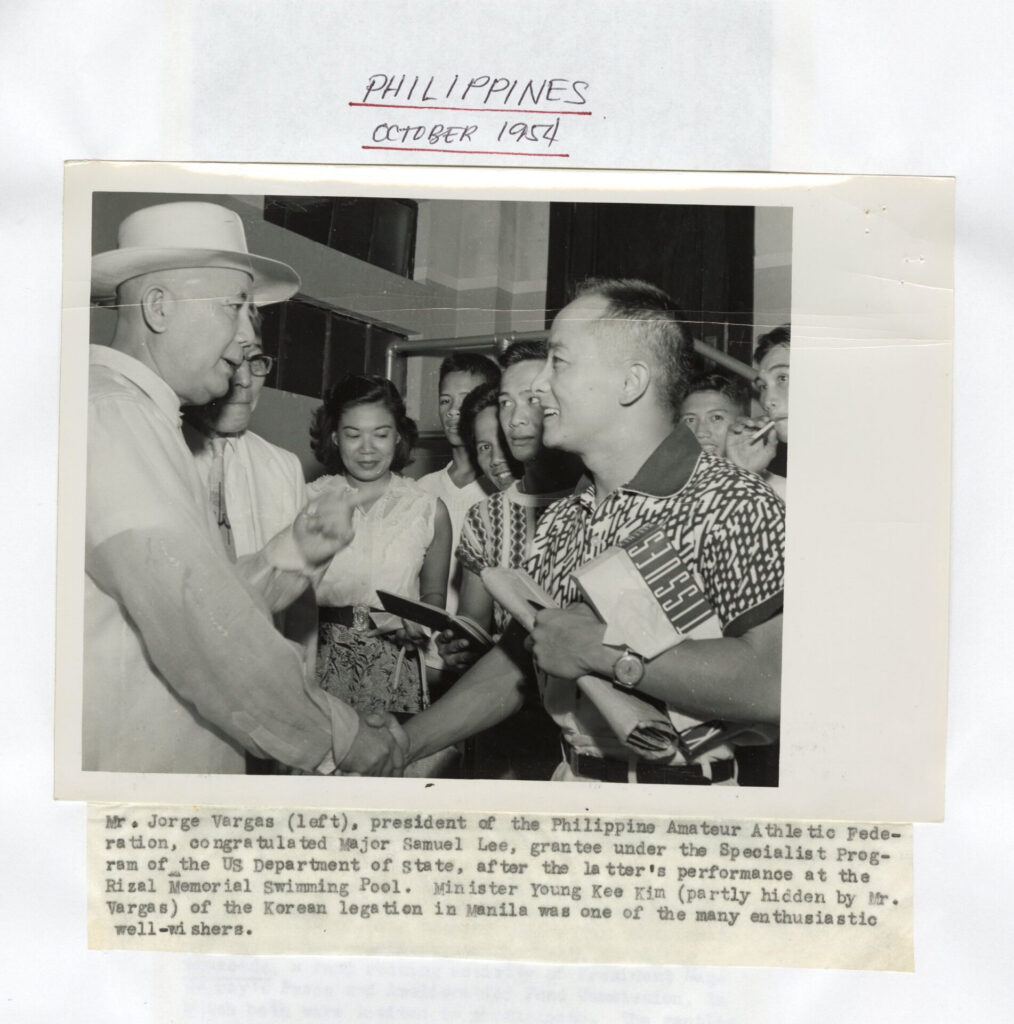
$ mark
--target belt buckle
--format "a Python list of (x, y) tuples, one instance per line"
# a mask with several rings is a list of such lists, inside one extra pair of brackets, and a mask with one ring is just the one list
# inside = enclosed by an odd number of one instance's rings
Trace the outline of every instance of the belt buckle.
[[(565, 744), (565, 758), (572, 771), (579, 775), (604, 782), (613, 781), (609, 777), (609, 765), (615, 764), (618, 772), (622, 772), (627, 783), (638, 784), (655, 784), (648, 778), (642, 783), (641, 772), (644, 768), (646, 776), (653, 769), (658, 771), (662, 781), (657, 784), (713, 785), (716, 765), (725, 765), (724, 761), (715, 762), (709, 761), (688, 763), (680, 765), (657, 765), (649, 761), (640, 761), (633, 757), (629, 758), (626, 763), (590, 754), (582, 754), (569, 744)], [(602, 766), (596, 773), (581, 770), (581, 758), (588, 762), (596, 762)], [(735, 776), (733, 771), (727, 778)], [(670, 779), (664, 778), (669, 773)], [(684, 778), (677, 778), (681, 774)]]
[[(609, 782), (608, 773), (608, 759), (591, 754), (584, 754), (578, 751), (570, 744), (566, 744), (566, 760), (572, 771), (579, 776), (602, 782)], [(582, 758), (587, 762), (597, 762), (601, 766), (597, 774), (582, 770)], [(622, 761), (616, 763), (621, 765)]]
[[(710, 765), (694, 763), (656, 765), (650, 762), (640, 762), (639, 769), (643, 766), (643, 775), (638, 771), (639, 777), (637, 781), (647, 784), (689, 785), (711, 785), (713, 781)], [(658, 777), (652, 779), (653, 774)]]

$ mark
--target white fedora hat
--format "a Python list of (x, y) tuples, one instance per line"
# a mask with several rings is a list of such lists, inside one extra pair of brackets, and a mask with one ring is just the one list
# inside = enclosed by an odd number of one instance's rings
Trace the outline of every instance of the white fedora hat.
[(196, 268), (221, 268), (242, 270), (252, 276), (255, 304), (262, 305), (282, 301), (292, 296), (300, 286), (299, 275), (285, 263), (249, 253), (242, 220), (236, 213), (220, 205), (203, 202), (175, 202), (142, 208), (126, 217), (119, 226), (117, 249), (94, 255), (92, 259), (91, 290), (93, 299), (111, 299), (121, 283), (140, 275), (161, 270)]

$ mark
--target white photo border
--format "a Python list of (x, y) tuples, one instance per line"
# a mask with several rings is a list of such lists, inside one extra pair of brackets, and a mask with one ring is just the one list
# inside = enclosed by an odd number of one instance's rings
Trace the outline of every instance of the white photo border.
[[(241, 164), (68, 163), (65, 176), (63, 326), (61, 365), (57, 608), (56, 797), (71, 799), (252, 807), (283, 806), (580, 813), (898, 821), (942, 820), (944, 804), (949, 548), (954, 185), (953, 179), (834, 175)], [(780, 778), (778, 788), (682, 787), (654, 786), (441, 780), (119, 774), (81, 771), (85, 444), (92, 191), (322, 195), (779, 206), (792, 208), (793, 440), (788, 514)]]

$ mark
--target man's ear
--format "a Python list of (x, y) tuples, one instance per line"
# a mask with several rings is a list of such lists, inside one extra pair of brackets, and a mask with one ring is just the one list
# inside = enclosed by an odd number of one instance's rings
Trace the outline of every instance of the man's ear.
[(643, 362), (634, 361), (628, 364), (626, 368), (625, 375), (620, 397), (620, 403), (624, 406), (633, 405), (643, 397), (647, 390), (651, 381), (651, 371), (648, 365)]
[(140, 299), (139, 306), (146, 325), (153, 333), (164, 333), (168, 327), (172, 297), (165, 287), (153, 284), (144, 291)]

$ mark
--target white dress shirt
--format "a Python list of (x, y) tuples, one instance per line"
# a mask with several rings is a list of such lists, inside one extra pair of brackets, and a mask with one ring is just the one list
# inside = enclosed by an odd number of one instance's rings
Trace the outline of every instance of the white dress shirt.
[[(219, 438), (224, 444), (224, 481), (225, 501), (236, 556), (258, 553), (277, 534), (291, 525), (309, 498), (301, 464), (296, 455), (267, 441), (250, 430), (241, 434)], [(308, 587), (288, 608), (273, 617), (280, 632), (303, 647), (305, 663), (311, 675), (315, 674), (317, 641), (317, 604), (312, 588)], [(207, 493), (214, 455), (211, 439), (185, 418), (183, 422), (183, 436), (194, 455), (196, 465)]]
[(181, 434), (178, 397), (151, 369), (120, 351), (93, 345), (90, 355), (84, 657), (83, 764), (85, 770), (196, 773), (244, 772), (243, 748), (311, 772), (331, 756), (336, 764), (344, 760), (360, 724), (350, 707), (322, 692), (305, 673), (301, 650), (274, 630), (270, 614), (287, 606), (317, 574), (308, 572), (289, 530), (275, 536), (261, 552), (229, 561), (213, 518), (195, 461)]
[[(225, 500), (237, 556), (256, 553), (273, 537), (292, 523), (307, 502), (307, 491), (300, 462), (296, 455), (267, 441), (250, 430), (239, 435), (222, 437), (225, 447)], [(210, 439), (184, 420), (184, 436), (193, 453), (203, 483), (207, 488), (213, 455)]]

